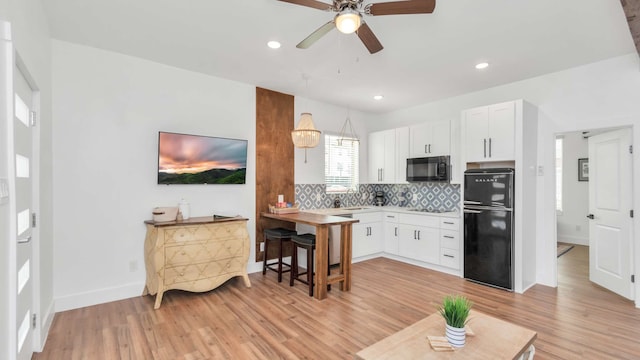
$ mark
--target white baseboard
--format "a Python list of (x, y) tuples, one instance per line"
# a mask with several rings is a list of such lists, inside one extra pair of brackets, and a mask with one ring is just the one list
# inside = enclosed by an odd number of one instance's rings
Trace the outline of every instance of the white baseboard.
[(55, 299), (55, 311), (58, 312), (80, 308), (104, 303), (121, 300), (141, 295), (144, 289), (145, 283), (132, 283), (121, 286), (101, 289), (82, 293), (78, 293), (60, 297)]

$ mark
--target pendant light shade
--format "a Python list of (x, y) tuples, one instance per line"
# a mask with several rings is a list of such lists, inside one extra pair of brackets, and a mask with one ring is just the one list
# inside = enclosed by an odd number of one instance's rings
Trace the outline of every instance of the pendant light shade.
[(301, 118), (296, 129), (292, 131), (291, 135), (294, 145), (299, 148), (313, 148), (319, 144), (320, 136), (321, 132), (315, 128), (313, 122), (311, 113), (302, 113)]
[(296, 129), (291, 132), (292, 140), (295, 146), (299, 148), (304, 148), (305, 152), (305, 158), (304, 162), (307, 163), (307, 149), (315, 147), (319, 144), (320, 136), (321, 132), (315, 128), (313, 122), (311, 113), (302, 113), (301, 118)]

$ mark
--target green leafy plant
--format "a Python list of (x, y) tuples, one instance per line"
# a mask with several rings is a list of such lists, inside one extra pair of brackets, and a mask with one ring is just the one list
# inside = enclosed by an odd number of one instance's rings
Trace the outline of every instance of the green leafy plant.
[(472, 304), (466, 297), (458, 295), (453, 296), (449, 295), (444, 298), (442, 305), (438, 310), (445, 320), (448, 325), (457, 328), (464, 328), (471, 308)]

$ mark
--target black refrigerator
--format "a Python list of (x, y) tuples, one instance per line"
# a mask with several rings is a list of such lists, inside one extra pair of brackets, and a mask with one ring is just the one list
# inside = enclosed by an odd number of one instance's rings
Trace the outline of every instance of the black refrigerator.
[(513, 230), (514, 168), (494, 168), (492, 169), (473, 169), (465, 171), (464, 186), (464, 278), (494, 287), (514, 291), (514, 270), (513, 265), (514, 259)]

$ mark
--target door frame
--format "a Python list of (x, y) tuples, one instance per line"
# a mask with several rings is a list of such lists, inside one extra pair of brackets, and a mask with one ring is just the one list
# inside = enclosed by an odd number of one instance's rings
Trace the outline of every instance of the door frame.
[[(553, 234), (550, 238), (553, 242), (549, 242), (549, 249), (553, 248), (553, 252), (548, 252), (550, 261), (546, 262), (551, 265), (552, 287), (558, 287), (558, 272), (556, 248), (557, 240), (557, 217), (555, 208), (556, 194), (555, 168), (548, 170), (554, 174), (553, 179), (553, 186), (552, 190), (554, 222), (553, 223)], [(628, 125), (601, 128), (581, 129), (570, 131), (553, 132), (553, 137), (554, 145), (556, 137), (571, 133), (583, 132), (593, 132), (602, 133), (622, 129), (629, 129), (631, 133), (631, 142), (633, 146), (635, 128), (633, 124)], [(639, 260), (638, 253), (640, 246), (640, 242), (636, 235), (636, 219), (631, 224), (631, 239), (630, 244), (631, 260), (630, 258), (631, 273), (635, 275)], [(640, 295), (638, 291), (638, 281), (637, 279), (634, 288), (633, 300), (637, 308), (640, 308)], [(635, 201), (636, 187), (632, 178), (631, 189), (632, 207), (636, 208), (637, 202)], [(632, 160), (632, 177), (638, 170), (633, 158)], [(554, 161), (556, 154), (555, 145), (552, 152)]]

